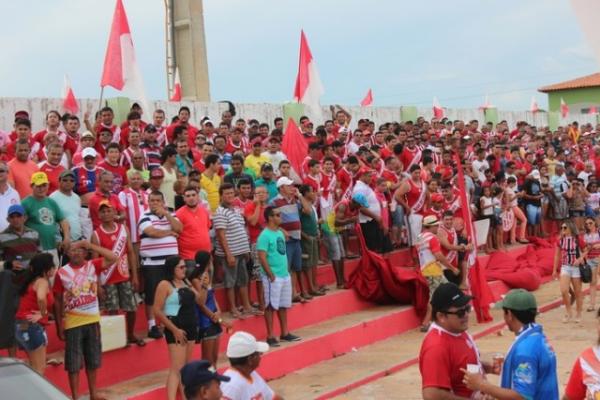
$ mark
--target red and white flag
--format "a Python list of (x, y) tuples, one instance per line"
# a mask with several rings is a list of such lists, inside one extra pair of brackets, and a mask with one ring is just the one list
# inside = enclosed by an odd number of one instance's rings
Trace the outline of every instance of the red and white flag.
[(100, 87), (110, 86), (125, 93), (131, 98), (141, 103), (143, 107), (144, 111), (149, 111), (147, 107), (148, 103), (146, 99), (141, 73), (135, 56), (134, 47), (126, 13), (121, 0), (117, 0), (104, 62), (103, 72)]
[(539, 109), (535, 96), (532, 96), (530, 108), (530, 110), (532, 113), (536, 113), (539, 112)]
[(437, 98), (438, 97), (434, 97), (433, 100), (433, 110), (434, 118), (440, 119), (443, 118), (444, 114), (444, 111)]
[(179, 102), (182, 100), (182, 96), (181, 85), (178, 67), (176, 67), (175, 72), (172, 94), (170, 100), (171, 101), (175, 102)]
[(79, 105), (76, 99), (68, 77), (65, 73), (64, 78), (64, 83), (62, 95), (63, 100), (62, 105), (63, 110), (72, 114), (77, 114), (79, 111)]
[(302, 163), (305, 158), (308, 151), (308, 145), (303, 137), (301, 132), (294, 120), (290, 117), (283, 137), (281, 149), (286, 156), (292, 167), (298, 176), (302, 176)]
[(569, 108), (562, 97), (561, 96), (560, 103), (560, 107), (561, 117), (566, 119), (569, 113)]
[(373, 98), (372, 91), (369, 87), (369, 89), (367, 93), (363, 99), (360, 104), (362, 107), (371, 106), (373, 103)]
[(318, 116), (322, 114), (320, 106), (320, 97), (323, 95), (324, 91), (318, 72), (317, 68), (304, 33), (302, 29), (301, 34), (299, 61), (299, 67), (294, 92), (294, 100), (299, 103), (305, 104), (310, 108), (312, 112)]

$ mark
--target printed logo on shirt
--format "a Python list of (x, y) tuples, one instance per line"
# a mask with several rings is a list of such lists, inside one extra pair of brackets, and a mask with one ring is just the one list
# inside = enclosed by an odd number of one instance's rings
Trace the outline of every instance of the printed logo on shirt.
[(280, 255), (285, 255), (286, 253), (286, 248), (285, 241), (280, 237), (278, 237), (277, 240), (277, 250)]
[(55, 222), (54, 215), (51, 211), (51, 210), (45, 207), (43, 207), (39, 209), (39, 219), (42, 224), (47, 225), (53, 225)]
[(515, 376), (516, 380), (522, 382), (520, 383), (528, 384), (532, 384), (533, 382), (533, 371), (531, 365), (527, 362), (523, 363), (520, 363), (517, 367), (515, 371)]

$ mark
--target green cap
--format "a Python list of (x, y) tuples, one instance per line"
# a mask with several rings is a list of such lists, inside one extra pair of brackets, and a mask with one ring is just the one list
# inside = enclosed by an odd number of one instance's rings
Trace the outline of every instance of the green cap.
[(535, 298), (533, 294), (528, 291), (524, 289), (512, 289), (507, 293), (501, 301), (496, 303), (494, 307), (498, 309), (503, 308), (517, 311), (521, 311), (535, 309), (537, 310), (537, 303)]

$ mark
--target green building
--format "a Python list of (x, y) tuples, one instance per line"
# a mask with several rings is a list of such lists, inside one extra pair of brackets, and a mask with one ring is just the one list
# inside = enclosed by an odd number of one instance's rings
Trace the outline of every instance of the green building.
[(591, 107), (595, 107), (597, 113), (600, 109), (600, 73), (593, 74), (567, 81), (542, 87), (537, 90), (548, 95), (548, 107), (550, 112), (560, 112), (561, 97), (569, 108), (569, 112), (575, 114), (585, 114), (589, 113)]

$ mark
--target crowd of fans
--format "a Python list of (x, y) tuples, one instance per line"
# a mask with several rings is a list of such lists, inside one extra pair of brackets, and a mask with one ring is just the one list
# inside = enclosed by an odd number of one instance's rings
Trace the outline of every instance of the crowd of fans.
[[(358, 256), (350, 239), (360, 234), (370, 250), (385, 254), (396, 248), (418, 244), (424, 218), (426, 231), (433, 220), (443, 222), (434, 232), (440, 239), (444, 276), (463, 288), (467, 285), (463, 254), (471, 248), (460, 217), (467, 206), (477, 219), (489, 219), (489, 232), (484, 251), (504, 250), (507, 243), (527, 243), (527, 235), (541, 237), (568, 227), (573, 236), (586, 232), (581, 251), (587, 254), (600, 244), (596, 222), (600, 211), (600, 147), (596, 147), (596, 127), (574, 123), (552, 130), (518, 121), (517, 126), (444, 119), (380, 123), (361, 118), (356, 124), (342, 107), (331, 107), (331, 119), (316, 127), (306, 116), (299, 119), (301, 135), (309, 150), (297, 171), (281, 148), (285, 122), (280, 117), (271, 122), (234, 118), (234, 111), (223, 111), (219, 121), (204, 117), (194, 127), (189, 108), (183, 106), (169, 124), (162, 109), (154, 111), (149, 122), (143, 121), (141, 108), (134, 103), (125, 121), (119, 126), (110, 107), (101, 108), (94, 121), (52, 111), (46, 115), (46, 129), (33, 134), (28, 112), (16, 112), (12, 132), (0, 136), (0, 259), (3, 269), (12, 271), (21, 299), (15, 320), (16, 342), (27, 351), (34, 366), (43, 373), (46, 342), (44, 328), (53, 309), (59, 338), (66, 339), (65, 364), (76, 399), (78, 374), (85, 360), (92, 397), (96, 396), (94, 372), (100, 365), (99, 330), (100, 307), (110, 314), (125, 312), (128, 342), (141, 346), (146, 342), (134, 334), (137, 304), (145, 303), (149, 338), (166, 337), (172, 362), (168, 385), (170, 399), (175, 397), (183, 365), (188, 361), (193, 342), (202, 342), (203, 357), (216, 367), (219, 334), (230, 327), (220, 309), (226, 310), (231, 318), (265, 317), (269, 346), (301, 339), (288, 331), (286, 310), (295, 302), (305, 303), (329, 290), (316, 281), (316, 266), (331, 261), (339, 289), (346, 287), (344, 260)], [(576, 265), (578, 245), (563, 239), (562, 264)], [(456, 163), (462, 163), (469, 204), (462, 204), (457, 187)], [(216, 304), (213, 285), (223, 284), (228, 304)], [(281, 330), (278, 340), (273, 330), (273, 313), (278, 314)]]

